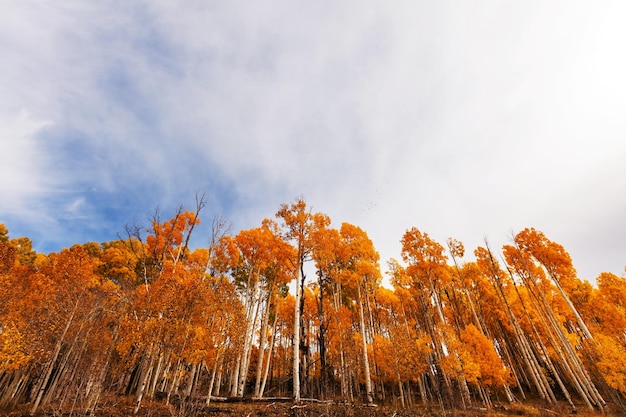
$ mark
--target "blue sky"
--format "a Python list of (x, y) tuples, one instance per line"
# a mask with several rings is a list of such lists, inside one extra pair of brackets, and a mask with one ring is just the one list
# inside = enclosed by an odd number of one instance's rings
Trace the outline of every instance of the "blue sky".
[(626, 30), (621, 20), (626, 8), (622, 2), (509, 2), (421, 1), (269, 2), (59, 1), (45, 3), (9, 0), (0, 4), (0, 217), (14, 237), (28, 235), (40, 252), (56, 251), (73, 243), (114, 240), (127, 223), (145, 223), (157, 206), (167, 219), (180, 203), (192, 210), (195, 192), (205, 192), (209, 200), (195, 244), (205, 245), (212, 216), (220, 212), (232, 221), (234, 231), (258, 226), (264, 217), (272, 217), (280, 205), (303, 195), (313, 209), (329, 214), (337, 228), (344, 220), (366, 229), (380, 253), (383, 266), (389, 258), (400, 258), (400, 239), (407, 228), (416, 227), (442, 242), (453, 236), (472, 250), (487, 237), (495, 248), (508, 242), (512, 232), (533, 226), (569, 250), (581, 277), (591, 280), (604, 270), (622, 275), (626, 260), (626, 58), (622, 51)]

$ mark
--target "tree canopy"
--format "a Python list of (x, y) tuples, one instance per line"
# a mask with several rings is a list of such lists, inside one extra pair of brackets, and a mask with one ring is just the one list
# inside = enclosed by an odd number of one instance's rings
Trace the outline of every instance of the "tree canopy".
[(0, 410), (28, 404), (32, 415), (41, 408), (93, 410), (112, 394), (133, 398), (136, 414), (146, 397), (173, 401), (188, 398), (245, 397), (284, 396), (297, 402), (307, 398), (395, 404), (404, 408), (419, 403), (461, 408), (493, 407), (496, 399), (512, 402), (538, 398), (550, 406), (563, 402), (575, 407), (603, 410), (608, 401), (618, 404), (626, 398), (626, 278), (607, 272), (597, 277), (597, 287), (578, 278), (569, 253), (532, 227), (521, 231), (498, 254), (487, 245), (475, 249), (470, 260), (462, 243), (451, 238), (443, 245), (413, 226), (400, 238), (400, 261), (389, 260), (390, 287), (383, 286), (378, 253), (364, 230), (346, 222), (335, 228), (326, 214), (313, 213), (302, 198), (280, 206), (274, 218), (264, 219), (260, 226), (231, 235), (223, 219), (215, 219), (208, 247), (190, 248), (189, 242), (205, 202), (199, 200), (195, 211), (178, 210), (165, 222), (156, 211), (148, 228), (127, 227), (125, 235), (111, 242), (76, 244), (57, 253), (36, 254), (28, 237), (13, 238), (5, 225), (0, 223)]

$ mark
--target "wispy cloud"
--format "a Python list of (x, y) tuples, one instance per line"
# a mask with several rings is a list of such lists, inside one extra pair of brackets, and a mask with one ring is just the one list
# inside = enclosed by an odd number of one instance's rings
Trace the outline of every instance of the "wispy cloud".
[(35, 120), (23, 109), (13, 119), (0, 118), (0, 135), (3, 139), (0, 143), (0, 193), (4, 196), (0, 200), (0, 212), (11, 214), (19, 214), (23, 216), (32, 218), (37, 212), (39, 208), (32, 205), (43, 195), (49, 194), (55, 186), (54, 181), (47, 176), (51, 158), (46, 154), (38, 135), (52, 123)]
[[(0, 16), (0, 52), (5, 63), (0, 83), (0, 116), (3, 141), (0, 192), (7, 197), (0, 208), (23, 231), (51, 248), (83, 240), (113, 239), (126, 223), (143, 216), (158, 205), (169, 208), (190, 200), (196, 190), (208, 192), (211, 210), (225, 212), (239, 228), (255, 227), (263, 217), (272, 216), (279, 204), (303, 194), (315, 210), (327, 212), (336, 222), (347, 221), (362, 226), (371, 235), (384, 260), (399, 256), (399, 239), (406, 228), (417, 226), (441, 241), (452, 235), (473, 248), (486, 236), (504, 243), (510, 230), (534, 225), (570, 250), (584, 278), (592, 278), (604, 268), (619, 273), (623, 267), (623, 240), (626, 184), (624, 126), (626, 61), (618, 51), (626, 30), (618, 19), (620, 3), (607, 3), (593, 8), (580, 4), (467, 4), (463, 2), (345, 2), (340, 5), (276, 1), (265, 4), (186, 2), (184, 6), (163, 1), (130, 3), (64, 1), (43, 6), (26, 1), (12, 2)], [(45, 231), (34, 232), (26, 218), (29, 206), (49, 223)], [(62, 230), (66, 241), (51, 235)]]

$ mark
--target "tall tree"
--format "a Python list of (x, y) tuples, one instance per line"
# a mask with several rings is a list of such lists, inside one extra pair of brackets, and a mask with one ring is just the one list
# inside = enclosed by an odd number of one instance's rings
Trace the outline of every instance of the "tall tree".
[(416, 228), (411, 228), (405, 232), (401, 241), (402, 245), (402, 258), (407, 263), (406, 274), (410, 279), (409, 288), (419, 307), (422, 321), (425, 331), (429, 334), (433, 348), (431, 378), (437, 381), (434, 386), (439, 399), (442, 403), (453, 400), (451, 380), (446, 368), (441, 366), (446, 355), (446, 338), (450, 333), (442, 330), (448, 326), (448, 321), (444, 312), (443, 296), (451, 278), (443, 246), (431, 238), (427, 233), (423, 233)]
[(310, 258), (314, 243), (312, 237), (315, 229), (328, 226), (331, 222), (327, 215), (319, 213), (312, 213), (308, 210), (304, 198), (298, 198), (292, 205), (282, 204), (275, 216), (282, 221), (283, 238), (293, 244), (296, 250), (296, 254), (293, 260), (293, 268), (296, 274), (294, 317), (293, 376), (293, 396), (295, 401), (299, 402), (301, 398), (300, 363), (301, 337), (301, 313), (303, 306), (302, 301), (305, 280), (304, 265)]
[(340, 276), (342, 286), (353, 291), (356, 290), (360, 333), (362, 346), (363, 370), (366, 387), (367, 404), (373, 404), (374, 396), (371, 375), (370, 362), (368, 352), (368, 342), (373, 342), (372, 328), (366, 327), (365, 310), (369, 310), (368, 295), (373, 293), (380, 283), (381, 277), (378, 261), (380, 257), (375, 250), (372, 242), (362, 228), (344, 222), (341, 227), (340, 234), (346, 248), (344, 263), (344, 268)]

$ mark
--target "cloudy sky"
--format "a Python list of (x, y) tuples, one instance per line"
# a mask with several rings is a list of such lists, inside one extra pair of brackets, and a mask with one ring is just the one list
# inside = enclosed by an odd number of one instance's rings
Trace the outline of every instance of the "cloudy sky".
[(232, 221), (234, 231), (259, 226), (263, 217), (272, 217), (280, 205), (303, 195), (313, 210), (327, 213), (337, 227), (345, 220), (366, 229), (380, 253), (383, 266), (389, 258), (400, 258), (400, 239), (407, 228), (416, 227), (442, 242), (453, 236), (472, 250), (487, 237), (494, 247), (508, 242), (512, 232), (535, 226), (569, 251), (581, 278), (592, 280), (603, 270), (623, 275), (626, 262), (626, 34), (624, 2), (389, 1), (184, 1), (53, 1), (8, 0), (0, 3), (0, 222), (6, 223), (12, 237), (29, 236), (38, 250), (47, 253), (75, 243), (113, 240), (127, 223), (145, 222), (157, 206), (167, 219), (181, 203), (192, 210), (196, 191), (205, 192), (209, 203), (204, 214), (204, 228), (196, 233), (197, 245), (205, 245), (211, 216), (220, 212)]

